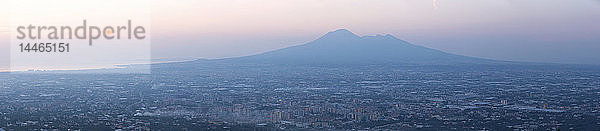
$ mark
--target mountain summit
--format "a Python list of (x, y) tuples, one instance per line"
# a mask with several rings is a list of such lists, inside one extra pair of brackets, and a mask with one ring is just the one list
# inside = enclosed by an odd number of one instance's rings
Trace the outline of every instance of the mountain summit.
[(335, 31), (329, 32), (318, 39), (319, 40), (335, 40), (352, 39), (358, 39), (361, 37), (353, 33), (348, 30), (344, 29), (340, 29)]
[(452, 54), (433, 49), (411, 44), (407, 42), (390, 35), (359, 36), (345, 29), (340, 29), (335, 31), (330, 32), (315, 40), (306, 44), (286, 48), (250, 56), (234, 58), (219, 59), (214, 61), (219, 61), (235, 63), (249, 63), (272, 64), (299, 65), (325, 65), (332, 64), (337, 65), (368, 64), (448, 64), (471, 63), (487, 63), (496, 61), (484, 59), (464, 56)]

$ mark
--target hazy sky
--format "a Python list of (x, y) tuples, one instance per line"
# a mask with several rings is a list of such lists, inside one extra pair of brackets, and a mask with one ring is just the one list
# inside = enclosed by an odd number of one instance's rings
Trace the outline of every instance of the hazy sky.
[[(600, 64), (600, 0), (430, 0), (256, 0), (190, 0), (162, 1), (154, 0), (152, 4), (152, 58), (218, 58), (248, 55), (305, 43), (315, 39), (329, 31), (345, 28), (361, 35), (391, 34), (414, 44), (463, 55), (504, 60), (565, 63)], [(7, 19), (0, 19), (0, 43), (8, 43)], [(9, 12), (1, 9), (8, 4), (0, 4), (0, 18), (8, 18)], [(0, 49), (7, 51), (7, 44), (0, 44)], [(7, 58), (6, 53), (1, 53), (0, 58)], [(42, 11), (39, 15), (50, 15)]]

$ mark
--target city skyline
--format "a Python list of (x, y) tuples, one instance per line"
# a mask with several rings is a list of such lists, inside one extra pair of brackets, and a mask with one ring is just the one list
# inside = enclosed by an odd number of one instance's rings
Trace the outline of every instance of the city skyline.
[(175, 1), (153, 0), (96, 0), (92, 1), (70, 0), (41, 1), (37, 0), (0, 0), (0, 131), (25, 130), (105, 130), (110, 131), (135, 130), (424, 130), (600, 130), (600, 39), (600, 0), (466, 0), (462, 1), (440, 0), (181, 0)]

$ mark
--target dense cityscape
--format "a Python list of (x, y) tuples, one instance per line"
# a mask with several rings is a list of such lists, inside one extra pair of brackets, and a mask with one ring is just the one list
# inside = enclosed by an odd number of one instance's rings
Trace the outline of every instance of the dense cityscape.
[(375, 66), (349, 67), (278, 67), (228, 66), (201, 66), (190, 68), (154, 68), (152, 74), (86, 74), (8, 73), (0, 74), (0, 130), (42, 130), (46, 129), (73, 130), (203, 130), (207, 129), (222, 130), (292, 130), (297, 129), (320, 130), (328, 129), (341, 130), (555, 130), (596, 130), (600, 128), (600, 71), (593, 68), (565, 67), (501, 67), (413, 66), (397, 67)]

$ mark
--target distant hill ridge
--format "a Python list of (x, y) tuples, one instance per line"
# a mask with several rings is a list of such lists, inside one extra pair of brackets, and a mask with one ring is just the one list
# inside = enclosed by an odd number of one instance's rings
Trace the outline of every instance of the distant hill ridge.
[(501, 61), (478, 58), (452, 54), (441, 51), (412, 44), (403, 40), (397, 38), (391, 35), (359, 36), (345, 29), (341, 29), (330, 32), (315, 40), (306, 44), (286, 48), (255, 55), (241, 57), (209, 60), (215, 62), (244, 63), (298, 65), (344, 64), (342, 65), (365, 64), (440, 64), (444, 65), (449, 64), (474, 64), (497, 63)]

